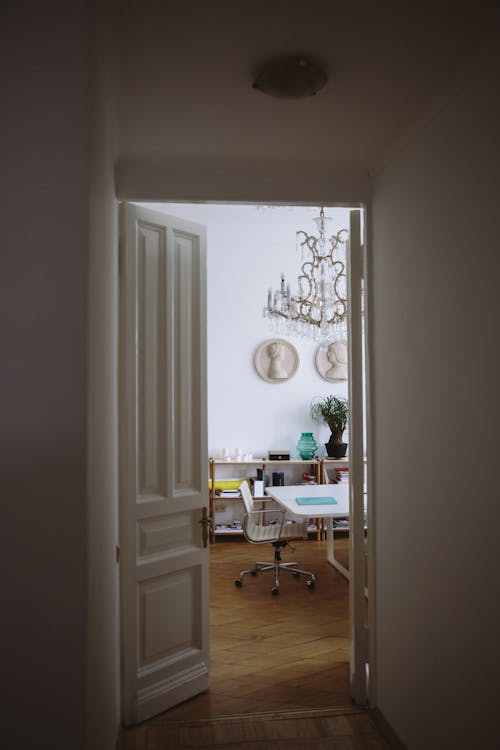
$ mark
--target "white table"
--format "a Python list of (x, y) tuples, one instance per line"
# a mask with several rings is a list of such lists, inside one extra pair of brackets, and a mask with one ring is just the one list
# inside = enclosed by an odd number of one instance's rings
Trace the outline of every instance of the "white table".
[[(266, 493), (285, 509), (294, 515), (306, 518), (325, 518), (327, 522), (327, 560), (349, 581), (349, 571), (335, 558), (334, 547), (333, 518), (344, 518), (349, 516), (349, 483), (344, 483), (320, 485), (295, 485), (266, 487)], [(299, 505), (296, 500), (297, 497), (332, 497), (338, 502), (335, 504), (315, 504)]]

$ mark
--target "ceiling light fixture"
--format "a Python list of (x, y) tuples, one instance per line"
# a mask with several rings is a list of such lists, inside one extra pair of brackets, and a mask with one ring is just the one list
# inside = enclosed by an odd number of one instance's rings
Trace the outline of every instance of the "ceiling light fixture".
[(293, 335), (311, 338), (322, 343), (345, 340), (347, 336), (347, 286), (346, 271), (347, 229), (342, 229), (336, 234), (326, 237), (325, 222), (329, 221), (321, 207), (319, 217), (314, 219), (320, 236), (311, 235), (302, 230), (296, 231), (297, 247), (302, 253), (302, 263), (297, 279), (297, 294), (292, 295), (290, 285), (282, 272), (279, 288), (274, 291), (269, 287), (267, 305), (263, 310), (264, 317), (268, 318), (273, 329), (280, 335)]
[(324, 70), (304, 56), (296, 56), (294, 57), (281, 57), (266, 62), (259, 70), (253, 84), (254, 88), (264, 93), (277, 98), (294, 99), (314, 96), (327, 83), (327, 75)]

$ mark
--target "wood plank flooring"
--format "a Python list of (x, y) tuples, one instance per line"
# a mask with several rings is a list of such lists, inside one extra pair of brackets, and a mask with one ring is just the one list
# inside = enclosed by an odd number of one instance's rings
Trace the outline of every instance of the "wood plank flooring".
[[(307, 590), (304, 578), (296, 579), (289, 574), (282, 574), (280, 595), (272, 596), (273, 577), (271, 573), (260, 574), (256, 577), (246, 576), (241, 590), (233, 585), (241, 569), (248, 568), (257, 560), (273, 559), (272, 545), (251, 545), (240, 537), (218, 541), (211, 549), (211, 594), (210, 617), (211, 686), (209, 691), (168, 712), (172, 718), (215, 718), (223, 715), (329, 706), (350, 705), (348, 678), (348, 582), (326, 562), (326, 542), (308, 541), (294, 542), (295, 552), (286, 547), (282, 555), (284, 561), (298, 560), (316, 575), (317, 585), (313, 591)], [(339, 556), (348, 562), (347, 538), (339, 542)]]
[(303, 718), (264, 717), (194, 722), (172, 722), (162, 719), (157, 719), (132, 732), (128, 731), (121, 739), (118, 750), (388, 750), (388, 746), (378, 733), (367, 712), (335, 716), (328, 715)]
[[(287, 547), (282, 554), (283, 561), (298, 560), (304, 568), (315, 573), (317, 584), (313, 591), (306, 589), (305, 579), (283, 574), (279, 596), (271, 596), (273, 580), (271, 572), (253, 577), (247, 576), (240, 590), (233, 585), (241, 569), (248, 568), (257, 560), (272, 559), (272, 545), (251, 545), (240, 537), (221, 538), (211, 549), (211, 629), (211, 685), (208, 691), (123, 734), (121, 747), (125, 750), (163, 750), (167, 748), (217, 748), (274, 749), (312, 750), (385, 747), (365, 710), (354, 707), (350, 699), (348, 679), (348, 582), (326, 562), (326, 543), (313, 540), (294, 542), (295, 553)], [(336, 537), (336, 555), (348, 568), (348, 538)]]

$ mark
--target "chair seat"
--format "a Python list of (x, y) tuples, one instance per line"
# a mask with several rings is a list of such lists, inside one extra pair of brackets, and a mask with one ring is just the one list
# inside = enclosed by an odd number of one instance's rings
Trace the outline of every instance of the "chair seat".
[(304, 537), (303, 524), (285, 523), (282, 527), (280, 535), (280, 524), (259, 525), (248, 520), (246, 527), (246, 533), (249, 539), (258, 542), (265, 541), (272, 542), (281, 539), (299, 539)]
[[(239, 578), (235, 580), (235, 584), (239, 589), (243, 584), (244, 576), (250, 575), (255, 576), (259, 573), (267, 571), (273, 571), (275, 584), (272, 590), (273, 595), (279, 594), (280, 585), (280, 571), (285, 571), (296, 577), (306, 574), (309, 578), (306, 585), (308, 589), (315, 589), (315, 577), (313, 573), (298, 567), (298, 563), (294, 562), (282, 563), (281, 551), (287, 544), (287, 540), (307, 538), (307, 522), (299, 524), (284, 521), (284, 511), (256, 511), (248, 484), (245, 480), (240, 486), (241, 494), (245, 505), (246, 511), (243, 521), (243, 529), (245, 537), (251, 543), (258, 544), (267, 542), (273, 544), (274, 550), (274, 561), (269, 563), (265, 562), (256, 562), (254, 567), (240, 572)], [(258, 521), (264, 519), (264, 513), (268, 520), (271, 514), (278, 514), (279, 523), (272, 522), (262, 525), (255, 521), (254, 517)]]

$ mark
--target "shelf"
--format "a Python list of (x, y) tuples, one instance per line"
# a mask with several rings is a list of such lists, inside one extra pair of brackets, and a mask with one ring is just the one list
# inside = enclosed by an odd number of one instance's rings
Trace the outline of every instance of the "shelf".
[[(317, 484), (321, 483), (323, 459), (315, 458), (307, 460), (281, 460), (277, 459), (271, 460), (263, 457), (245, 461), (217, 459), (209, 458), (209, 465), (210, 472), (209, 481), (209, 491), (210, 513), (211, 518), (215, 520), (216, 514), (216, 504), (237, 501), (242, 501), (242, 497), (216, 495), (216, 469), (223, 467), (241, 467), (248, 468), (261, 467), (264, 473), (267, 466), (280, 467), (284, 470), (288, 467), (299, 466), (308, 468), (310, 472), (314, 471)], [(242, 534), (241, 530), (228, 527), (222, 529), (218, 528), (211, 530), (211, 542), (215, 543), (215, 537), (219, 535), (227, 535)], [(261, 504), (263, 513), (266, 514), (266, 504), (274, 501), (267, 495), (262, 496), (254, 496), (254, 501)], [(317, 538), (320, 538), (321, 529), (316, 529)], [(249, 477), (242, 476), (241, 482)]]
[(231, 528), (227, 527), (229, 528), (216, 528), (215, 530), (215, 534), (218, 535), (240, 535), (244, 534), (242, 529)]
[[(224, 528), (216, 528), (215, 533), (217, 536), (224, 535), (243, 535), (242, 529)], [(312, 534), (317, 532), (317, 525), (309, 525), (307, 531), (307, 532)], [(341, 527), (343, 528), (334, 528), (334, 532), (337, 531), (347, 531), (350, 529)]]
[[(249, 461), (244, 461), (230, 460), (228, 461), (220, 459), (209, 459), (213, 462), (214, 466), (257, 466), (269, 464), (276, 465), (308, 465), (315, 464), (321, 461), (323, 459), (315, 458), (308, 460), (272, 460), (261, 458), (263, 459), (256, 459)], [(342, 461), (346, 460), (339, 460)]]
[(213, 460), (213, 464), (219, 466), (241, 466), (239, 465), (248, 466), (253, 466), (257, 465), (258, 466), (263, 463), (263, 459), (257, 459), (250, 461), (225, 460), (221, 459), (208, 459), (211, 461)]
[(321, 459), (315, 458), (308, 460), (270, 460), (266, 459), (261, 462), (265, 464), (282, 465), (305, 465), (305, 464), (309, 465), (318, 463)]

